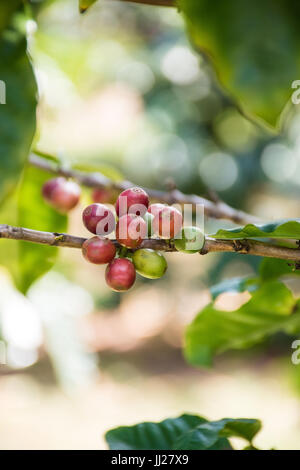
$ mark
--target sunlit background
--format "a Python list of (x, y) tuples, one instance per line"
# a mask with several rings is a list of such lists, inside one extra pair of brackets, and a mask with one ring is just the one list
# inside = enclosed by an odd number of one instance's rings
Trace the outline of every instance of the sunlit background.
[[(130, 292), (120, 295), (109, 290), (104, 281), (104, 268), (85, 263), (80, 250), (61, 249), (59, 258), (54, 268), (31, 287), (26, 297), (16, 291), (5, 269), (0, 269), (1, 336), (7, 344), (7, 366), (0, 366), (0, 448), (5, 449), (106, 449), (103, 434), (112, 427), (148, 420), (159, 420), (186, 412), (196, 413), (212, 419), (227, 417), (252, 417), (262, 419), (264, 427), (254, 443), (261, 448), (300, 449), (300, 367), (291, 364), (291, 339), (280, 335), (249, 351), (223, 355), (211, 370), (192, 369), (182, 358), (183, 329), (210, 300), (208, 286), (232, 276), (250, 275), (256, 272), (260, 260), (236, 255), (211, 255), (203, 257), (175, 254), (167, 255), (169, 267), (166, 276), (158, 282), (140, 278)], [(116, 179), (126, 178), (139, 185), (164, 189), (171, 179), (184, 192), (208, 195), (215, 191), (227, 202), (267, 220), (300, 216), (299, 194), (300, 176), (300, 115), (296, 106), (290, 111), (284, 137), (279, 138), (243, 117), (231, 99), (219, 87), (207, 60), (198, 56), (188, 43), (180, 15), (173, 9), (131, 5), (115, 1), (100, 1), (84, 15), (79, 16), (76, 0), (47, 1), (39, 11), (37, 22), (27, 21), (29, 41), (39, 87), (38, 133), (34, 147), (60, 157), (63, 164), (95, 168)], [(71, 214), (68, 231), (75, 235), (89, 236), (81, 222), (81, 209), (91, 200), (89, 191), (85, 190), (81, 203)], [(222, 309), (236, 308), (248, 299), (247, 294), (226, 294), (217, 300)], [(207, 220), (206, 232), (231, 223)]]

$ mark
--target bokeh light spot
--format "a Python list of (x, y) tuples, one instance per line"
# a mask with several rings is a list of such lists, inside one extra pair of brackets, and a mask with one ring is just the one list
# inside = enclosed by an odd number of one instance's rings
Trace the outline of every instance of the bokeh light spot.
[(204, 157), (204, 159), (200, 162), (199, 167), (199, 172), (201, 177), (206, 185), (210, 188), (219, 191), (225, 190), (231, 187), (235, 182), (238, 176), (238, 168), (234, 158), (230, 155), (219, 152), (215, 152), (217, 153), (212, 153)]

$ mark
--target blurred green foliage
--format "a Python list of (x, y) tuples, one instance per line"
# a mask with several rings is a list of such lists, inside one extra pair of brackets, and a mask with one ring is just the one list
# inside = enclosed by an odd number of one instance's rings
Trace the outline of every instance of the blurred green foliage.
[(5, 0), (0, 0), (0, 33), (2, 33), (3, 29), (6, 28), (10, 21), (13, 14), (15, 13), (22, 2), (22, 0), (11, 0), (8, 2)]
[(209, 0), (180, 0), (179, 5), (186, 17), (191, 38), (196, 47), (205, 52), (212, 60), (221, 81), (225, 87), (241, 104), (245, 112), (263, 119), (268, 123), (275, 126), (282, 111), (292, 93), (291, 84), (298, 76), (300, 72), (300, 60), (299, 56), (300, 36), (298, 25), (298, 19), (300, 12), (300, 6), (298, 0), (282, 0), (275, 2), (271, 0), (232, 0), (216, 3)]
[[(251, 299), (235, 311), (224, 311), (215, 307), (213, 302), (204, 308), (187, 328), (185, 339), (185, 358), (194, 365), (203, 366), (211, 366), (215, 354), (221, 353), (229, 349), (239, 349), (248, 348), (270, 335), (280, 331), (284, 331), (290, 334), (296, 334), (300, 329), (300, 316), (299, 303), (288, 288), (283, 284), (277, 281), (270, 281), (263, 284), (251, 294)], [(230, 292), (230, 282), (224, 286), (224, 292)]]
[(33, 72), (26, 51), (27, 43), (23, 34), (14, 29), (6, 29), (2, 34), (0, 41), (0, 51), (1, 73), (0, 79), (5, 83), (6, 97), (6, 104), (0, 105), (1, 140), (0, 143), (0, 201), (13, 191), (20, 177), (31, 146), (35, 131), (36, 119), (36, 95), (37, 91)]

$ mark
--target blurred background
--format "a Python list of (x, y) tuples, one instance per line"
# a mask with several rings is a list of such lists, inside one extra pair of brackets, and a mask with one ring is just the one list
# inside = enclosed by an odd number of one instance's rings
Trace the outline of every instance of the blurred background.
[[(109, 428), (150, 420), (159, 420), (186, 412), (200, 414), (212, 419), (227, 417), (260, 418), (263, 422), (263, 429), (254, 443), (261, 448), (300, 449), (300, 367), (291, 364), (291, 339), (281, 334), (248, 351), (222, 355), (211, 370), (192, 369), (182, 358), (183, 329), (210, 300), (208, 286), (230, 277), (255, 274), (260, 259), (230, 255), (191, 256), (180, 254), (168, 254), (168, 272), (161, 281), (150, 281), (139, 277), (135, 287), (128, 293), (120, 295), (109, 290), (104, 281), (104, 268), (85, 263), (79, 250), (61, 249), (55, 267), (32, 285), (26, 297), (16, 290), (5, 268), (0, 268), (1, 335), (7, 346), (7, 366), (0, 366), (0, 401), (3, 405), (0, 426), (0, 448), (5, 449), (106, 449), (103, 435)], [(36, 21), (28, 20), (26, 24), (40, 95), (36, 149), (56, 155), (66, 165), (97, 169), (115, 179), (129, 179), (138, 185), (164, 189), (171, 179), (181, 191), (207, 196), (214, 190), (228, 203), (268, 220), (300, 216), (299, 194), (300, 176), (300, 115), (295, 105), (288, 115), (283, 136), (279, 138), (243, 117), (229, 97), (221, 90), (207, 60), (195, 54), (188, 42), (182, 19), (175, 9), (146, 7), (113, 1), (100, 1), (84, 15), (79, 15), (76, 0), (55, 0), (36, 4)], [(68, 233), (89, 236), (81, 222), (81, 209), (92, 200), (90, 192), (85, 188), (81, 205), (70, 214)], [(247, 294), (227, 294), (218, 299), (220, 308), (232, 310), (247, 300)], [(206, 232), (230, 226), (230, 222), (206, 220)]]

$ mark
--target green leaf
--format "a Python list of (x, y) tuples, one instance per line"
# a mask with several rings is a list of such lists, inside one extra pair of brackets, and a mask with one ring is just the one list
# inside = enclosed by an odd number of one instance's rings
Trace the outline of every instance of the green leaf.
[[(46, 172), (32, 166), (28, 165), (25, 170), (23, 179), (18, 196), (18, 226), (44, 231), (65, 232), (67, 228), (67, 217), (57, 212), (53, 208), (46, 204), (41, 194), (41, 189), (46, 180), (51, 179), (51, 175)], [(32, 283), (52, 267), (56, 259), (58, 252), (58, 248), (50, 246), (29, 243), (20, 241), (18, 248), (18, 264), (19, 270), (15, 277), (17, 286), (22, 292), (26, 292)]]
[(213, 2), (209, 0), (179, 0), (179, 7), (183, 12), (191, 39), (194, 45), (206, 53), (210, 58), (217, 72), (220, 81), (233, 97), (237, 99), (246, 113), (260, 118), (274, 127), (279, 116), (292, 94), (291, 84), (300, 74), (299, 48), (300, 42), (300, 32), (298, 22), (300, 11), (300, 3), (296, 0), (251, 0), (228, 0), (224, 2)]
[(124, 426), (108, 431), (106, 435), (106, 439), (111, 450), (117, 450), (218, 450), (233, 449), (227, 438), (237, 436), (248, 440), (250, 444), (253, 438), (260, 429), (262, 424), (257, 420), (249, 419), (225, 419), (213, 422), (208, 422), (205, 418), (186, 414), (177, 418), (167, 419), (159, 423), (149, 422), (142, 423), (132, 426)]
[(232, 449), (230, 442), (226, 439), (220, 437), (219, 432), (222, 427), (214, 426), (214, 423), (203, 423), (205, 424), (196, 427), (189, 432), (184, 434), (176, 441), (175, 445), (175, 449), (186, 450), (228, 450)]
[(250, 300), (235, 311), (224, 311), (216, 309), (212, 302), (204, 308), (187, 328), (185, 338), (185, 356), (188, 361), (197, 366), (212, 366), (213, 356), (230, 349), (242, 349), (251, 346), (260, 341), (265, 337), (280, 331), (285, 331), (293, 334), (300, 331), (300, 315), (299, 302), (295, 301), (291, 292), (285, 285), (277, 281), (263, 283), (260, 288), (253, 292)]
[(222, 436), (231, 437), (238, 437), (243, 438), (247, 440), (251, 443), (255, 436), (261, 429), (261, 422), (256, 419), (227, 419), (229, 418), (219, 421), (219, 423), (223, 423), (224, 425), (223, 429), (219, 432)]
[(13, 30), (5, 30), (0, 41), (0, 79), (5, 83), (6, 91), (6, 104), (0, 104), (0, 126), (1, 130), (0, 149), (0, 203), (14, 189), (19, 179), (30, 150), (35, 131), (36, 121), (35, 110), (36, 112), (36, 85), (33, 72), (26, 51), (26, 38), (20, 33)]
[(182, 434), (187, 432), (202, 423), (207, 421), (204, 418), (192, 415), (185, 414), (175, 419), (167, 419), (159, 423), (146, 422), (138, 424), (134, 426), (122, 426), (107, 432), (105, 436), (111, 450), (157, 450), (172, 449), (175, 442)]
[(83, 13), (87, 11), (87, 9), (95, 3), (96, 3), (97, 0), (79, 0), (79, 7), (80, 13)]
[(221, 229), (215, 234), (209, 236), (220, 239), (232, 239), (239, 240), (237, 239), (262, 238), (285, 239), (292, 239), (296, 240), (300, 239), (300, 219), (296, 219), (292, 220), (283, 220), (262, 225), (247, 224), (246, 226), (227, 230)]
[(203, 423), (180, 437), (176, 443), (176, 448), (184, 450), (211, 450), (230, 449), (231, 446), (228, 447), (228, 440), (221, 439), (224, 435), (226, 438), (235, 437), (245, 438), (250, 444), (254, 437), (261, 428), (261, 424), (259, 420), (249, 419), (231, 419), (227, 418), (219, 421)]

